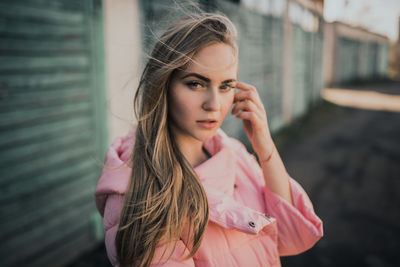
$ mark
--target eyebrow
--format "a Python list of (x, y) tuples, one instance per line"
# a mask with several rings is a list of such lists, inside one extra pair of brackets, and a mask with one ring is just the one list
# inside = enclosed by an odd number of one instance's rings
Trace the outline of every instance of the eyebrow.
[[(183, 79), (190, 76), (193, 76), (203, 80), (206, 82), (210, 82), (210, 79), (199, 74), (195, 73), (189, 73), (185, 75), (180, 79)], [(236, 81), (236, 79), (229, 79), (222, 82), (224, 85), (224, 83), (228, 83)]]

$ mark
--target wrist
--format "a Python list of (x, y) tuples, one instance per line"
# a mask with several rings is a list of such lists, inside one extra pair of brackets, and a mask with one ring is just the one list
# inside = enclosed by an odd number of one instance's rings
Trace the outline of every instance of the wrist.
[(272, 143), (272, 147), (267, 151), (269, 152), (264, 152), (257, 155), (259, 155), (259, 159), (260, 163), (262, 163), (269, 162), (275, 152), (276, 148), (274, 143)]

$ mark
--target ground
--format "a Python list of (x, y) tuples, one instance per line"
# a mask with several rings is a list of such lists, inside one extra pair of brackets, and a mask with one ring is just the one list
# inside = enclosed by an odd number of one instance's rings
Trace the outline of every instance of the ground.
[[(397, 256), (400, 249), (400, 211), (400, 135), (400, 112), (379, 111), (342, 107), (326, 103), (310, 113), (303, 122), (302, 133), (293, 138), (283, 146), (281, 156), (289, 173), (303, 185), (314, 204), (314, 208), (324, 223), (324, 237), (310, 250), (300, 255), (282, 258), (282, 266), (311, 266), (400, 266), (400, 260)], [(366, 84), (348, 88), (357, 91), (373, 91), (392, 95), (399, 102), (400, 82), (378, 84)]]
[[(289, 127), (274, 135), (273, 138), (289, 174), (304, 187), (314, 205), (314, 209), (324, 223), (324, 237), (311, 249), (299, 255), (281, 258), (283, 267), (313, 267), (350, 266), (355, 267), (374, 266), (381, 267), (400, 266), (400, 258), (396, 256), (400, 249), (400, 192), (400, 112), (370, 110), (339, 106), (323, 100), (320, 105), (314, 108), (304, 117), (299, 119)], [(100, 244), (98, 248), (83, 255), (68, 267), (110, 266), (105, 251), (104, 245)], [(387, 82), (385, 83), (370, 83), (345, 88), (357, 91), (372, 91), (392, 95), (395, 101), (400, 94), (400, 82)]]

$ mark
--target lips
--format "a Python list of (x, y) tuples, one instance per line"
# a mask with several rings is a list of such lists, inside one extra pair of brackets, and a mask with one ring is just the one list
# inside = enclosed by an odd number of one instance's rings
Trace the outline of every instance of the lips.
[(209, 119), (205, 120), (199, 120), (196, 122), (201, 122), (210, 123), (217, 122), (217, 120), (213, 119)]
[(212, 119), (207, 119), (209, 120), (203, 120), (197, 121), (197, 124), (201, 127), (205, 129), (211, 129), (215, 128), (218, 124), (216, 120)]

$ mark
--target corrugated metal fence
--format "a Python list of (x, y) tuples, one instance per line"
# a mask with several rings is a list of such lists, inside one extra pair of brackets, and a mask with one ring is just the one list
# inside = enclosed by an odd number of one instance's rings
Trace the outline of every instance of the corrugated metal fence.
[(0, 248), (1, 266), (60, 266), (82, 251), (94, 245), (99, 237), (93, 230), (96, 224), (102, 226), (95, 208), (94, 197), (94, 190), (99, 174), (99, 168), (95, 163), (104, 159), (107, 136), (104, 110), (105, 94), (103, 78), (102, 21), (100, 1), (90, 0), (83, 1), (77, 0), (33, 0), (9, 1), (3, 0), (0, 4), (0, 165), (1, 172), (0, 187), (0, 238), (2, 242)]
[(335, 64), (335, 83), (342, 83), (362, 80), (379, 78), (387, 76), (388, 69), (389, 47), (390, 45), (376, 42), (368, 42), (346, 37), (339, 36), (337, 42), (337, 60)]

